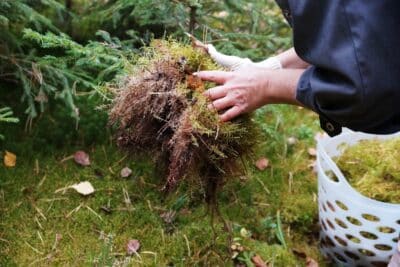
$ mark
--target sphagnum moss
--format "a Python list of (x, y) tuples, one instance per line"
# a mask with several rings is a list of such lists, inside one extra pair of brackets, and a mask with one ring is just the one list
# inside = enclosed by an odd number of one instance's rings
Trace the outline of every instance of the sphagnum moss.
[(151, 155), (166, 172), (165, 191), (172, 189), (182, 180), (190, 178), (200, 191), (204, 192), (208, 203), (213, 203), (218, 188), (224, 184), (224, 178), (235, 176), (243, 169), (241, 158), (249, 154), (257, 140), (256, 132), (250, 116), (243, 116), (231, 122), (221, 123), (217, 111), (208, 108), (210, 101), (202, 94), (214, 84), (206, 83), (194, 76), (193, 72), (204, 70), (215, 70), (219, 68), (204, 51), (172, 40), (154, 40), (139, 59), (136, 69), (119, 84), (115, 88), (115, 98), (110, 113), (110, 123), (115, 126), (118, 145), (132, 152), (139, 152)]
[(400, 203), (400, 138), (395, 138), (388, 140), (363, 140), (353, 146), (346, 147), (341, 155), (335, 159), (337, 164), (349, 182), (357, 191), (366, 196), (381, 201), (391, 203)]

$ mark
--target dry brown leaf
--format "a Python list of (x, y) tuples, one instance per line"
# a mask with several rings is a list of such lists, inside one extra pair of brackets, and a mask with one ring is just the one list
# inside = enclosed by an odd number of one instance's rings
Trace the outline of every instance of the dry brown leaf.
[(89, 156), (86, 152), (82, 151), (76, 151), (74, 155), (74, 159), (76, 163), (82, 166), (88, 166), (90, 165), (90, 161)]
[(4, 165), (7, 167), (15, 167), (16, 163), (16, 155), (8, 151), (5, 151), (4, 160)]
[(72, 185), (71, 188), (75, 189), (78, 193), (85, 196), (94, 193), (95, 190), (91, 183), (87, 181)]
[(137, 254), (137, 253), (140, 248), (140, 242), (136, 239), (132, 239), (128, 241), (127, 246), (127, 254), (130, 255)]
[(317, 154), (317, 152), (315, 148), (309, 148), (308, 150), (308, 154), (313, 157), (315, 157)]
[(252, 260), (252, 261), (255, 266), (256, 267), (267, 267), (267, 265), (262, 259), (259, 255), (254, 255), (256, 256), (253, 256), (251, 260)]
[(261, 159), (257, 160), (256, 164), (255, 164), (258, 169), (262, 171), (266, 169), (269, 165), (269, 160), (267, 158), (263, 157), (264, 158), (259, 158)]
[(130, 168), (126, 167), (125, 167), (121, 170), (120, 175), (122, 178), (126, 178), (130, 176), (131, 176), (132, 172), (132, 170)]
[(306, 266), (309, 267), (319, 267), (319, 265), (315, 260), (310, 257), (307, 257), (306, 262)]

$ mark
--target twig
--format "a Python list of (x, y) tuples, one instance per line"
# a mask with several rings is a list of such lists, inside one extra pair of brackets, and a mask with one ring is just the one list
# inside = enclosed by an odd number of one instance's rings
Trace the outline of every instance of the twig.
[(35, 161), (35, 166), (34, 171), (36, 175), (38, 175), (40, 171), (39, 164), (39, 162), (37, 158)]
[(52, 251), (55, 251), (59, 242), (60, 241), (62, 237), (61, 234), (56, 234), (55, 236), (55, 240), (53, 245), (52, 247)]
[(127, 208), (132, 209), (132, 203), (128, 193), (126, 189), (124, 188), (126, 187), (123, 187), (123, 191), (124, 203), (126, 204)]
[(38, 208), (35, 204), (31, 203), (31, 204), (39, 214), (44, 220), (48, 220), (47, 219), (43, 213), (40, 208)]
[(45, 174), (39, 183), (38, 182), (37, 189), (40, 188), (46, 179), (47, 177)]
[(65, 186), (67, 187), (63, 187), (55, 190), (54, 193), (57, 193), (62, 192), (62, 194), (66, 194), (65, 193), (70, 187), (71, 189), (71, 186)]
[(35, 217), (35, 222), (38, 224), (39, 228), (43, 230), (43, 228), (40, 222), (36, 216)]
[(257, 202), (252, 202), (255, 204), (261, 206), (269, 206), (271, 205), (267, 203)]
[(38, 201), (49, 202), (59, 201), (63, 200), (67, 200), (69, 199), (65, 197), (61, 197), (59, 198), (50, 198), (52, 199), (47, 198), (43, 199), (39, 199)]
[(66, 161), (74, 158), (74, 155), (69, 155), (71, 156), (68, 156), (59, 161), (59, 163), (62, 163)]
[(292, 193), (293, 176), (293, 173), (291, 172), (289, 172), (289, 178), (288, 183), (289, 189), (289, 193)]
[(269, 190), (263, 182), (262, 180), (257, 177), (256, 178), (256, 179), (260, 184), (263, 188), (266, 193), (269, 194), (270, 194), (270, 191)]
[(79, 210), (82, 206), (82, 202), (81, 204), (69, 212), (65, 217), (68, 218), (69, 217), (74, 213), (78, 211), (79, 211)]
[(40, 251), (31, 245), (26, 241), (24, 241), (26, 245), (30, 247), (33, 251), (39, 254), (43, 255), (44, 253)]
[(37, 233), (37, 234), (42, 244), (43, 247), (44, 245), (44, 241), (42, 237), (42, 236), (38, 230)]
[(191, 251), (188, 238), (187, 237), (184, 233), (183, 236), (185, 240), (188, 251), (188, 257), (191, 257)]
[(88, 206), (86, 205), (85, 207), (95, 215), (102, 221), (103, 221), (102, 217), (92, 209)]

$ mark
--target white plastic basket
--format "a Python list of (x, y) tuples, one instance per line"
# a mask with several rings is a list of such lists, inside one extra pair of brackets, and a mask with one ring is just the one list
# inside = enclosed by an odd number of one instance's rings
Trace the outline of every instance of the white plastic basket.
[(319, 221), (321, 226), (320, 237), (321, 250), (324, 255), (332, 259), (340, 266), (386, 266), (396, 249), (400, 227), (400, 205), (381, 202), (365, 197), (352, 188), (331, 158), (340, 155), (343, 144), (352, 145), (363, 139), (386, 139), (400, 136), (400, 133), (389, 135), (373, 135), (346, 131), (338, 136), (331, 138), (323, 138), (318, 140), (317, 153), (317, 161), (319, 204)]

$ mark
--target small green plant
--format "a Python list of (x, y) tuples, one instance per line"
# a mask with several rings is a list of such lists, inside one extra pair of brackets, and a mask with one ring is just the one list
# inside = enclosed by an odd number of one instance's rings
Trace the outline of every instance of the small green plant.
[(248, 267), (254, 267), (254, 265), (252, 261), (252, 259), (255, 254), (254, 252), (250, 251), (245, 251), (241, 253), (237, 258), (238, 261), (244, 264)]
[(280, 216), (280, 212), (278, 211), (275, 218), (269, 216), (265, 218), (261, 221), (261, 227), (268, 231), (268, 233), (274, 235), (275, 237), (284, 248), (287, 249), (287, 246), (284, 235)]
[(94, 266), (105, 267), (109, 267), (113, 266), (115, 260), (115, 256), (113, 255), (112, 255), (114, 243), (113, 242), (113, 235), (111, 234), (105, 234), (101, 232), (99, 239), (103, 242), (101, 248), (100, 254), (91, 259), (89, 259), (90, 263), (94, 265)]

